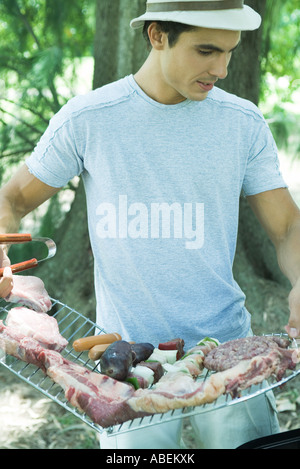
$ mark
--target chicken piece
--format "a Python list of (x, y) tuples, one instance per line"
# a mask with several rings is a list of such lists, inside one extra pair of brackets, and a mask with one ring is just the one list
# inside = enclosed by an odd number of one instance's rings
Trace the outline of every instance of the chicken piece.
[(47, 349), (55, 350), (60, 352), (65, 348), (68, 343), (68, 341), (60, 334), (58, 325), (56, 319), (50, 316), (46, 313), (39, 313), (25, 307), (17, 307), (9, 310), (6, 320), (6, 325), (19, 334), (35, 339), (41, 346)]
[(45, 288), (43, 281), (39, 278), (34, 276), (29, 276), (13, 275), (13, 288), (11, 292), (5, 299), (8, 302), (17, 303), (21, 305), (25, 306), (38, 312), (42, 312), (47, 313), (52, 307), (51, 300), (48, 293)]

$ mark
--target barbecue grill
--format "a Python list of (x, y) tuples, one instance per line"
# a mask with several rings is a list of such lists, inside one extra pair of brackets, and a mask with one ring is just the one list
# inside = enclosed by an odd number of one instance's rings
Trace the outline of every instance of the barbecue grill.
[(294, 430), (288, 431), (278, 434), (268, 436), (256, 439), (242, 445), (237, 449), (300, 449), (300, 429), (296, 429)]
[[(269, 380), (268, 383), (263, 382), (260, 386), (251, 387), (242, 393), (241, 397), (232, 399), (229, 395), (224, 399), (217, 400), (213, 403), (195, 407), (188, 407), (146, 417), (136, 419), (104, 429), (100, 425), (96, 424), (85, 414), (80, 412), (68, 402), (61, 387), (55, 383), (38, 368), (33, 365), (25, 363), (9, 355), (0, 356), (0, 364), (5, 367), (11, 372), (47, 397), (61, 406), (91, 427), (100, 434), (104, 431), (110, 436), (128, 432), (143, 428), (160, 424), (214, 410), (227, 406), (231, 406), (259, 395), (267, 392), (286, 383), (297, 376), (300, 372), (300, 365), (293, 371), (287, 370), (285, 377), (278, 382)], [(95, 372), (99, 372), (98, 365), (89, 359), (87, 352), (75, 352), (72, 346), (73, 341), (83, 337), (106, 332), (101, 327), (72, 308), (55, 299), (51, 298), (53, 306), (51, 314), (56, 318), (61, 334), (68, 340), (69, 344), (61, 353), (63, 357), (67, 359), (83, 366)], [(0, 299), (0, 319), (5, 320), (7, 314), (10, 308), (17, 306)], [(210, 372), (207, 373), (199, 379), (205, 379)], [(285, 334), (276, 334), (280, 336), (285, 336)]]

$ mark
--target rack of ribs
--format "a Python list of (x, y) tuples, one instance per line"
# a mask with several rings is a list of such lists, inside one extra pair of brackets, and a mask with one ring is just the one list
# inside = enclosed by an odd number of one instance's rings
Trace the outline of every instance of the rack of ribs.
[(45, 350), (39, 355), (39, 359), (43, 362), (47, 375), (64, 389), (67, 400), (80, 411), (85, 413), (91, 418), (93, 422), (103, 427), (107, 427), (122, 423), (129, 420), (147, 415), (145, 412), (136, 412), (128, 405), (128, 401), (134, 394), (134, 388), (126, 383), (118, 381), (105, 375), (91, 371), (82, 366), (65, 359), (56, 352)]

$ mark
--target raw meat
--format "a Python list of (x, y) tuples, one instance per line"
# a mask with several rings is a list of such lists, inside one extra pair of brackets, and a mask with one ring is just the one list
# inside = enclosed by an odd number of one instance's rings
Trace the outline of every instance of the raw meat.
[(243, 360), (233, 367), (220, 372), (213, 373), (208, 378), (201, 382), (194, 381), (191, 376), (182, 372), (167, 374), (160, 380), (155, 388), (145, 390), (141, 389), (136, 391), (135, 395), (129, 399), (129, 405), (137, 412), (145, 411), (143, 412), (161, 413), (180, 408), (197, 406), (214, 402), (217, 398), (226, 393), (231, 394), (232, 397), (237, 397), (241, 391), (255, 384), (259, 384), (273, 374), (282, 376), (288, 367), (293, 369), (298, 361), (298, 352), (295, 350), (285, 350), (286, 353), (282, 357), (275, 349), (270, 351), (268, 355), (263, 357), (258, 356), (248, 360)]
[(40, 278), (33, 276), (29, 276), (13, 275), (13, 288), (9, 296), (5, 298), (7, 302), (18, 303), (29, 308), (34, 310), (38, 312), (49, 312), (52, 306), (51, 300), (46, 290), (43, 282)]
[(273, 336), (252, 336), (249, 337), (233, 340), (220, 345), (205, 356), (204, 365), (207, 369), (214, 371), (223, 371), (232, 367), (240, 363), (241, 360), (247, 360), (257, 356), (261, 356), (268, 355), (271, 350), (276, 350), (282, 353), (289, 346), (289, 339)]
[(184, 353), (184, 340), (180, 338), (175, 338), (170, 341), (162, 343), (159, 344), (158, 347), (160, 350), (178, 350), (176, 357), (177, 361), (178, 360), (183, 357)]
[(67, 346), (68, 342), (60, 333), (56, 319), (46, 313), (39, 313), (25, 307), (17, 307), (10, 310), (5, 321), (7, 325), (20, 334), (37, 340), (43, 348), (61, 351)]
[(5, 326), (0, 320), (0, 347), (6, 353), (15, 357), (23, 361), (37, 366), (45, 372), (50, 378), (64, 389), (66, 397), (70, 403), (81, 411), (86, 413), (94, 422), (104, 427), (114, 425), (137, 417), (141, 417), (147, 415), (144, 413), (137, 413), (128, 405), (127, 401), (134, 393), (133, 387), (129, 385), (108, 377), (99, 373), (93, 372), (64, 358), (58, 351), (43, 349), (35, 339), (26, 337), (15, 330), (14, 328)]
[(148, 389), (140, 389), (136, 391), (133, 397), (129, 399), (129, 404), (136, 412), (141, 411), (152, 413), (164, 413), (176, 409), (189, 406), (199, 405), (213, 401), (223, 392), (224, 388), (215, 387), (215, 384), (211, 382), (196, 382), (195, 377), (199, 376), (204, 368), (203, 363), (206, 354), (217, 346), (216, 342), (212, 341), (206, 341), (201, 345), (196, 346), (189, 350), (183, 358), (177, 361), (163, 377), (156, 383), (155, 387)]
[(46, 350), (40, 354), (39, 360), (41, 358), (45, 366), (47, 375), (64, 389), (66, 398), (75, 407), (84, 412), (91, 418), (93, 422), (105, 427), (121, 423), (134, 418), (145, 416), (147, 413), (136, 413), (128, 404), (128, 400), (134, 393), (133, 387), (129, 385), (99, 373), (93, 372), (81, 366), (67, 360), (57, 353)]
[[(218, 348), (214, 342), (208, 341), (190, 350), (182, 359), (177, 361), (153, 388), (135, 390), (129, 385), (104, 375), (89, 370), (66, 359), (57, 351), (44, 349), (35, 339), (23, 335), (13, 326), (7, 327), (0, 320), (0, 348), (23, 361), (34, 364), (43, 370), (51, 379), (62, 387), (69, 402), (81, 411), (86, 413), (94, 422), (104, 427), (118, 424), (135, 418), (185, 407), (197, 406), (213, 402), (224, 393), (228, 393), (235, 397), (244, 389), (250, 386), (261, 382), (274, 374), (279, 379), (288, 368), (293, 369), (299, 360), (299, 353), (297, 349), (286, 349), (273, 343), (265, 350), (263, 355), (256, 356), (246, 359), (244, 354), (237, 364), (223, 371), (213, 373), (207, 378), (201, 381), (194, 380), (199, 375), (203, 369), (206, 356)], [(232, 344), (228, 343), (229, 350)]]
[(153, 375), (154, 380), (153, 383), (156, 383), (164, 374), (164, 370), (161, 363), (160, 362), (150, 361), (144, 361), (139, 363), (140, 366), (144, 366), (148, 368), (153, 371), (154, 374)]
[(232, 397), (237, 397), (241, 391), (253, 385), (258, 384), (273, 375), (279, 380), (282, 378), (287, 369), (293, 370), (299, 361), (300, 353), (298, 349), (277, 349), (271, 347), (266, 355), (256, 356), (250, 359), (242, 360), (236, 365), (223, 371), (212, 374), (209, 378), (209, 380), (213, 381), (215, 377), (220, 378), (224, 386), (224, 392), (232, 395)]
[(29, 338), (10, 327), (5, 326), (2, 320), (0, 320), (0, 349), (4, 351), (6, 354), (11, 355), (23, 361), (37, 366), (44, 370), (45, 370), (43, 363), (39, 361), (39, 354), (44, 350), (36, 340), (29, 337)]
[[(164, 375), (153, 389), (137, 390), (134, 396), (128, 402), (135, 411), (163, 412), (189, 406), (197, 406), (212, 402), (224, 393), (231, 394), (233, 398), (238, 396), (241, 390), (245, 389), (254, 384), (258, 384), (274, 374), (279, 381), (287, 369), (294, 369), (299, 359), (297, 350), (282, 348), (287, 346), (289, 341), (283, 338), (269, 337), (258, 337), (231, 341), (217, 347), (208, 342), (206, 349), (202, 347), (196, 347), (189, 351), (184, 359), (175, 363), (179, 371), (174, 370)], [(200, 371), (206, 364), (211, 367), (213, 362), (217, 372), (212, 374), (202, 382), (197, 382), (192, 378), (197, 375), (197, 366)], [(185, 362), (189, 357), (194, 367), (188, 369), (189, 373), (179, 367), (181, 363)], [(202, 350), (203, 356), (194, 354), (198, 350)], [(211, 345), (211, 350), (207, 349)]]
[(243, 360), (238, 364), (233, 367), (211, 376), (222, 375), (224, 378), (225, 392), (231, 394), (232, 397), (238, 397), (241, 390), (243, 390), (255, 384), (259, 384), (273, 375), (279, 380), (283, 377), (287, 369), (294, 369), (299, 360), (298, 351), (296, 350), (285, 350), (282, 354), (279, 350), (271, 349), (268, 354), (261, 356), (257, 356), (249, 360)]

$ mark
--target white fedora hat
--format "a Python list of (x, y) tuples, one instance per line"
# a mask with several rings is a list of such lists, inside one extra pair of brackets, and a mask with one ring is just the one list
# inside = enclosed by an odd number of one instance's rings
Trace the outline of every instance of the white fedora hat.
[(169, 0), (147, 0), (146, 13), (139, 17), (132, 20), (130, 26), (135, 29), (143, 26), (145, 21), (171, 21), (186, 24), (193, 26), (215, 29), (238, 30), (238, 31), (258, 29), (261, 23), (261, 17), (258, 13), (248, 6), (244, 5), (244, 0), (183, 0), (179, 1)]

